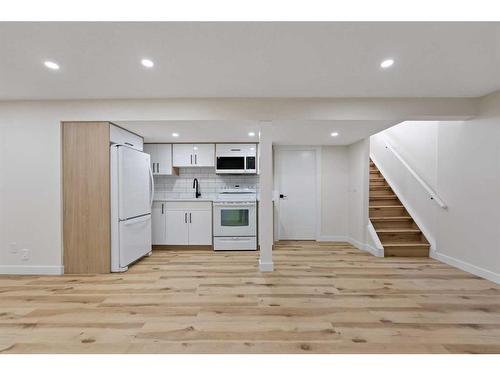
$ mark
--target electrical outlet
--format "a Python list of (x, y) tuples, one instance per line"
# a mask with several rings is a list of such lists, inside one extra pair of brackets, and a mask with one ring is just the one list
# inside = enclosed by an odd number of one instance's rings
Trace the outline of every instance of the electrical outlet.
[(21, 252), (22, 256), (21, 254), (21, 258), (24, 262), (25, 261), (29, 260), (30, 254), (30, 253), (29, 249), (22, 249)]
[(14, 243), (10, 243), (9, 248), (9, 252), (12, 254), (16, 254), (18, 251), (17, 243), (13, 242)]

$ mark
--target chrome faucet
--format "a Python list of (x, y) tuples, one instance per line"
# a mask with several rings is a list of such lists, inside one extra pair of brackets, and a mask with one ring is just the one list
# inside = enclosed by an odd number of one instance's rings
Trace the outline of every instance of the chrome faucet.
[(193, 189), (197, 189), (195, 191), (195, 198), (199, 198), (201, 195), (201, 194), (199, 190), (199, 183), (197, 179), (198, 178), (194, 178), (193, 183)]

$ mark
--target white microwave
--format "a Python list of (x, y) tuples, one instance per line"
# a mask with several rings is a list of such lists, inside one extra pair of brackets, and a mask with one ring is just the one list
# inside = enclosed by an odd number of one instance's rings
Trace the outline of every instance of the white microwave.
[(257, 174), (257, 144), (216, 144), (216, 174)]

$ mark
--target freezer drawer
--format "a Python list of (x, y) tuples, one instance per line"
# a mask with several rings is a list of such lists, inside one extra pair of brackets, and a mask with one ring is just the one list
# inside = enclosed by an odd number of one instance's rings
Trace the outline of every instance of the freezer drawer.
[(119, 222), (119, 242), (120, 244), (119, 249), (120, 255), (119, 263), (120, 267), (125, 267), (150, 252), (152, 248), (151, 229), (151, 215), (145, 215), (140, 217)]
[(214, 237), (214, 250), (256, 250), (257, 248), (256, 237)]

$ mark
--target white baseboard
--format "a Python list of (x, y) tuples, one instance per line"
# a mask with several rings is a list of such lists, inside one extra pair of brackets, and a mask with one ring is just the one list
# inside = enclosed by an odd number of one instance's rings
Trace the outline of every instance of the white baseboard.
[(259, 258), (259, 270), (262, 272), (272, 272), (274, 269), (273, 262), (262, 262)]
[(339, 235), (322, 235), (324, 236), (319, 236), (317, 240), (319, 242), (349, 242), (349, 241), (348, 237)]
[(368, 244), (364, 244), (352, 238), (345, 236), (321, 236), (316, 240), (319, 242), (347, 242), (359, 249), (370, 253), (375, 256), (380, 257), (384, 257), (383, 250), (377, 249), (373, 247)]
[(62, 275), (64, 272), (64, 266), (50, 266), (18, 265), (2, 265), (0, 268), (0, 274), (9, 275)]
[(452, 266), (460, 269), (493, 282), (500, 285), (500, 274), (490, 271), (472, 264), (444, 254), (434, 251), (430, 252), (430, 257)]
[(368, 244), (365, 244), (364, 250), (371, 253), (373, 255), (377, 257), (384, 257), (384, 249), (378, 249)]

